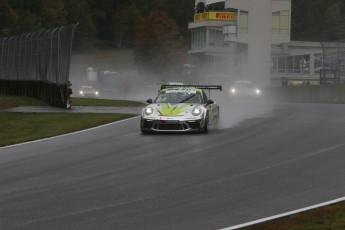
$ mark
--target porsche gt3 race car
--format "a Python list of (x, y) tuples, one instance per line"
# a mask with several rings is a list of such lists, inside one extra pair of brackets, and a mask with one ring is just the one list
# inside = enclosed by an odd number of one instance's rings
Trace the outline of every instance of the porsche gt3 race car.
[(153, 132), (208, 132), (208, 126), (218, 125), (219, 117), (219, 105), (212, 100), (209, 99), (204, 90), (222, 90), (222, 86), (204, 85), (178, 85), (162, 85), (158, 95), (155, 100), (149, 99), (146, 101), (150, 104), (142, 110), (140, 129), (141, 128), (142, 133)]
[(234, 83), (229, 90), (229, 92), (230, 96), (235, 97), (257, 97), (261, 96), (261, 90), (255, 86), (253, 82), (250, 81), (240, 80)]
[(99, 91), (97, 91), (94, 87), (90, 86), (81, 86), (79, 89), (79, 95), (83, 97), (98, 97), (99, 95)]

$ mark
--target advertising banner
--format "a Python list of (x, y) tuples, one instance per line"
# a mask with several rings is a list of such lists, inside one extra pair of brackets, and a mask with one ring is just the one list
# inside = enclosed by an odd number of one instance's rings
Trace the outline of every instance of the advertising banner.
[(236, 16), (234, 12), (225, 12), (209, 11), (211, 12), (206, 12), (194, 15), (194, 20), (195, 22), (199, 21), (210, 20), (216, 20), (227, 21), (236, 20)]

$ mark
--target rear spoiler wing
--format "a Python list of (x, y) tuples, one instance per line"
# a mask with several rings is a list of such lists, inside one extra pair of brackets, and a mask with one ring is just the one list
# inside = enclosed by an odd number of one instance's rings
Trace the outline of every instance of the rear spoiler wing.
[(211, 90), (218, 90), (222, 91), (222, 86), (220, 85), (162, 85), (161, 87), (161, 91), (162, 89), (173, 88), (196, 88), (206, 90), (210, 91), (209, 92), (209, 99), (211, 96)]
[(173, 88), (195, 88), (209, 90), (209, 91), (212, 90), (218, 90), (222, 91), (222, 86), (220, 85), (161, 85), (161, 91), (162, 89)]

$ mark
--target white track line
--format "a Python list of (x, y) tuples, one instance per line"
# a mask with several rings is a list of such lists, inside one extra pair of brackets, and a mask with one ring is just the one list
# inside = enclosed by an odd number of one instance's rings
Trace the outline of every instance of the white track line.
[(336, 203), (340, 202), (345, 201), (345, 197), (343, 197), (341, 198), (336, 199), (326, 202), (322, 203), (307, 207), (284, 213), (261, 219), (249, 222), (234, 226), (226, 228), (220, 229), (221, 230), (233, 230), (242, 228), (261, 223), (272, 220), (284, 217), (295, 214), (307, 211), (318, 208), (322, 207)]

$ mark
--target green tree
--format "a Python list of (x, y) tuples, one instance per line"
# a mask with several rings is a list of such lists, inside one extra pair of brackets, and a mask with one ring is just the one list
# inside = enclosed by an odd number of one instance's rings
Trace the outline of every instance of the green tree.
[(148, 71), (162, 75), (168, 76), (180, 72), (180, 68), (184, 62), (187, 51), (184, 40), (179, 31), (175, 21), (173, 19), (169, 18), (167, 14), (163, 12), (151, 12), (149, 15), (140, 19), (137, 29), (136, 38), (136, 44), (134, 52), (134, 56), (137, 64), (140, 70)]
[(62, 0), (44, 0), (44, 8), (42, 13), (41, 11), (42, 25), (45, 28), (50, 28), (64, 25), (68, 24), (67, 15), (67, 13), (65, 9), (64, 1)]
[(328, 41), (340, 40), (345, 38), (345, 28), (343, 12), (344, 12), (344, 7), (343, 3), (335, 1), (327, 7), (323, 16), (323, 28), (322, 32), (323, 36), (323, 40)]
[(135, 3), (132, 3), (132, 4), (128, 6), (124, 9), (114, 15), (112, 19), (112, 26), (111, 28), (112, 36), (116, 43), (116, 47), (121, 48), (125, 42), (126, 47), (127, 46), (133, 46), (134, 44), (136, 29), (138, 20), (140, 16), (140, 12)]
[[(142, 15), (146, 16), (150, 14), (153, 11), (159, 11), (163, 10), (164, 7), (169, 0), (135, 0), (135, 2), (140, 10), (141, 14)], [(173, 4), (175, 2), (173, 1), (169, 1)]]
[(193, 21), (194, 14), (195, 0), (176, 0), (172, 1), (166, 1), (162, 3), (162, 8), (161, 10), (168, 13), (169, 17), (173, 18), (176, 22), (182, 35), (185, 39), (188, 37), (189, 32), (188, 27), (188, 23)]
[(18, 15), (18, 19), (15, 26), (15, 29), (11, 35), (20, 34), (26, 32), (28, 32), (34, 30), (38, 30), (42, 28), (42, 20), (40, 14), (43, 10), (42, 8), (41, 10), (42, 5), (42, 1), (40, 0), (27, 1), (21, 0), (9, 0), (9, 3), (14, 10), (17, 14)]
[(292, 0), (292, 20), (291, 24), (292, 32), (291, 40), (295, 40), (318, 41), (326, 41), (338, 39), (344, 39), (344, 5), (342, 1), (338, 0), (312, 0), (314, 1), (306, 0)]
[(105, 41), (109, 40), (109, 30), (110, 18), (114, 8), (114, 6), (116, 3), (115, 1), (105, 0), (88, 0), (89, 8), (91, 9), (89, 13), (91, 15), (92, 19), (93, 22), (97, 29), (97, 37), (102, 40)]
[(93, 11), (89, 8), (89, 4), (87, 0), (65, 0), (65, 8), (67, 12), (67, 19), (69, 24), (79, 23), (76, 32), (74, 46), (75, 49), (78, 50), (85, 48), (92, 47), (95, 42), (97, 34), (97, 29), (92, 17), (91, 11)]
[(63, 0), (32, 0), (28, 1), (22, 0), (9, 0), (10, 5), (18, 15), (18, 19), (15, 26), (16, 29), (15, 33), (17, 34), (39, 29), (46, 28), (50, 28), (67, 24), (68, 22)]
[(7, 0), (1, 0), (0, 3), (0, 19), (1, 17), (0, 24), (0, 36), (8, 36), (12, 34), (16, 29), (17, 22), (19, 17), (15, 11), (8, 2)]

